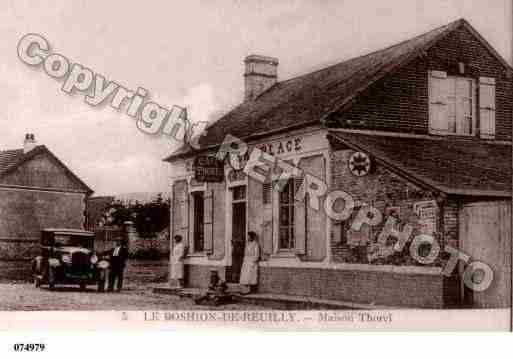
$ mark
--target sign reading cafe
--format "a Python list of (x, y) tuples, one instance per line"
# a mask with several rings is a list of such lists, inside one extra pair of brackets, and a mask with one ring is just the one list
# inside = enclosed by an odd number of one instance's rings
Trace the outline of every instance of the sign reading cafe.
[[(186, 162), (186, 166), (187, 170), (192, 170), (194, 174), (194, 179), (198, 182), (224, 182), (224, 162), (217, 159), (215, 155), (203, 155), (195, 158), (193, 162), (189, 161)], [(254, 147), (271, 155), (277, 155), (298, 153), (303, 151), (303, 137), (294, 137), (285, 139), (259, 144)], [(238, 156), (239, 160), (238, 160), (240, 167), (243, 167), (248, 160), (252, 150), (251, 148), (242, 156)]]
[(210, 156), (198, 156), (194, 161), (193, 167), (194, 173), (194, 179), (199, 182), (223, 182), (224, 178), (224, 166), (223, 161), (217, 160), (215, 156)]

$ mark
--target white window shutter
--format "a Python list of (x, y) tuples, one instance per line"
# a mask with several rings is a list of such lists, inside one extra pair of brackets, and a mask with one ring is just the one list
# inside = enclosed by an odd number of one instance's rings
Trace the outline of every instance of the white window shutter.
[(496, 113), (495, 104), (495, 79), (487, 77), (479, 77), (479, 109), (480, 131), (480, 136), (483, 138), (495, 138), (495, 111)]
[(429, 78), (428, 82), (429, 86), (429, 129), (430, 133), (441, 134), (448, 132), (447, 104), (448, 88), (447, 73), (442, 71), (429, 71)]
[(174, 209), (175, 211), (173, 216), (174, 222), (174, 226), (173, 235), (181, 235), (185, 244), (188, 243), (188, 239), (189, 219), (189, 207), (188, 190), (187, 181), (183, 180), (174, 183), (173, 188), (173, 197), (175, 205)]
[(207, 189), (204, 194), (204, 251), (208, 254), (212, 254), (214, 249), (213, 239), (213, 225), (214, 227), (213, 218), (214, 210), (213, 205), (214, 197), (212, 189)]
[(295, 252), (298, 254), (306, 254), (306, 235), (307, 237), (306, 228), (307, 214), (308, 210), (306, 207), (308, 193), (301, 199), (297, 198), (297, 194), (301, 191), (306, 189), (302, 187), (305, 182), (303, 178), (295, 178), (293, 182), (294, 186), (293, 190), (295, 194), (294, 213), (294, 230)]
[[(301, 254), (307, 254), (309, 259), (317, 261), (323, 259), (325, 254), (318, 250), (323, 247), (320, 242), (325, 242), (326, 234), (326, 225), (325, 216), (323, 213), (323, 203), (320, 198), (319, 210), (310, 207), (310, 199), (307, 192), (303, 201), (299, 201), (296, 194), (295, 219), (295, 225), (296, 253)], [(324, 155), (312, 155), (314, 156), (305, 157), (300, 160), (298, 167), (304, 171), (305, 175), (309, 174), (324, 182), (326, 178), (326, 165)], [(305, 191), (307, 186), (312, 185), (305, 177), (302, 183), (297, 181), (297, 190)]]

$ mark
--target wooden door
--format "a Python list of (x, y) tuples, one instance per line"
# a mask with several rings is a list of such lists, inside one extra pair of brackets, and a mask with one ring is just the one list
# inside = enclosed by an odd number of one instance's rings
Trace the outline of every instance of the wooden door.
[[(460, 215), (460, 250), (471, 257), (471, 261), (477, 260), (485, 263), (491, 267), (494, 275), (492, 283), (489, 288), (483, 291), (473, 291), (461, 283), (461, 293), (464, 304), (477, 308), (504, 308), (510, 306), (511, 284), (511, 202), (498, 202), (479, 202), (465, 205), (462, 209)], [(464, 272), (465, 266), (460, 262), (459, 271), (460, 275)]]
[(232, 260), (231, 273), (229, 281), (233, 283), (239, 283), (241, 269), (244, 256), (246, 236), (246, 202), (239, 202), (237, 203), (233, 203), (232, 214)]

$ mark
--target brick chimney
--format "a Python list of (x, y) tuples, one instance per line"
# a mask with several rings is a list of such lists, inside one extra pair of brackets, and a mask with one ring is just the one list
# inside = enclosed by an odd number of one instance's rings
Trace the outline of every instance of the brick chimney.
[(26, 153), (27, 153), (34, 149), (37, 145), (34, 134), (26, 134), (25, 137), (23, 145), (23, 152)]
[(245, 101), (253, 100), (265, 91), (274, 85), (277, 81), (277, 73), (278, 59), (271, 57), (255, 55), (249, 55), (244, 59), (245, 67), (245, 71), (244, 75), (245, 79)]

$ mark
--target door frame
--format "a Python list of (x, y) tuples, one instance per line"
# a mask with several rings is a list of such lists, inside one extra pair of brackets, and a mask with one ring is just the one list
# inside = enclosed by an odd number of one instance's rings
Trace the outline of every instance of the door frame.
[[(235, 206), (239, 206), (241, 210), (244, 207), (244, 228), (242, 229), (244, 238), (243, 244), (244, 250), (240, 253), (241, 257), (239, 259), (240, 268), (238, 268), (239, 272), (234, 278), (240, 278), (240, 276), (244, 259), (244, 255), (247, 242), (248, 214), (247, 215), (248, 210), (247, 201), (245, 200), (238, 200), (236, 201), (232, 201), (231, 207), (232, 209), (232, 213), (233, 215), (233, 210)], [(232, 215), (232, 237), (230, 243), (232, 250), (230, 258), (231, 265), (230, 266), (230, 282), (238, 283), (239, 279), (235, 282), (232, 280), (234, 277), (234, 262), (233, 239), (233, 226), (234, 218)]]
[(248, 228), (248, 207), (247, 203), (248, 185), (247, 176), (245, 180), (239, 181), (227, 182), (226, 191), (226, 206), (225, 229), (226, 227), (225, 235), (226, 261), (228, 267), (231, 267), (232, 263), (232, 246), (231, 242), (233, 233), (233, 202), (234, 204), (233, 195), (233, 187), (245, 186), (246, 190), (246, 193), (244, 202), (246, 202), (246, 220), (245, 222), (246, 226), (245, 230), (247, 234)]

